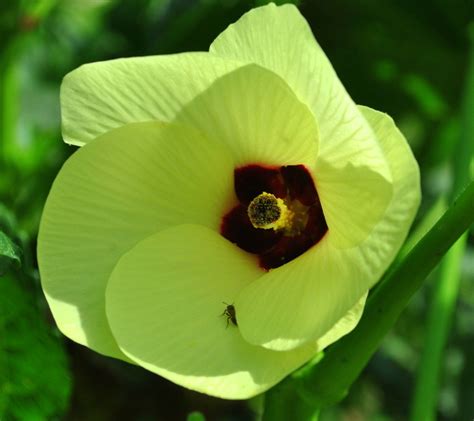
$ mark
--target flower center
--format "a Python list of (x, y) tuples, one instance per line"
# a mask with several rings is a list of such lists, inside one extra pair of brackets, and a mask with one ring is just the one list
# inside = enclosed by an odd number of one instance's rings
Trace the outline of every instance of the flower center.
[(275, 167), (266, 167), (254, 164), (234, 169), (234, 187), (239, 203), (223, 217), (221, 227), (221, 234), (226, 238), (244, 250), (258, 256), (261, 267), (266, 270), (278, 267), (297, 257), (321, 240), (328, 229), (313, 180), (308, 170), (302, 165)]

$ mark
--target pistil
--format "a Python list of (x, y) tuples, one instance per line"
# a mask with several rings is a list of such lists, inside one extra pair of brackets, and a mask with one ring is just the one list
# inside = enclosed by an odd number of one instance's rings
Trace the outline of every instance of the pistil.
[(291, 222), (293, 212), (289, 211), (283, 200), (269, 193), (263, 192), (253, 199), (248, 206), (247, 211), (250, 220), (254, 228), (279, 230), (284, 228), (288, 228)]

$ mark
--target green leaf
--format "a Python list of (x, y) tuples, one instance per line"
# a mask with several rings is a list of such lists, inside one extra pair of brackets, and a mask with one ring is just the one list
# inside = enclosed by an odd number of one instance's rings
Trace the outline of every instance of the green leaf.
[(0, 276), (6, 273), (6, 272), (12, 265), (16, 265), (18, 268), (21, 264), (21, 250), (4, 232), (0, 230)]
[(51, 333), (51, 329), (46, 325), (32, 298), (16, 279), (6, 275), (0, 282), (0, 417), (1, 421), (16, 420), (50, 420), (63, 414), (67, 407), (71, 390), (71, 381), (66, 356), (61, 341)]
[[(17, 222), (15, 216), (11, 210), (0, 201), (0, 230), (6, 233), (10, 237), (15, 230), (17, 226)], [(2, 176), (3, 178), (3, 173)]]

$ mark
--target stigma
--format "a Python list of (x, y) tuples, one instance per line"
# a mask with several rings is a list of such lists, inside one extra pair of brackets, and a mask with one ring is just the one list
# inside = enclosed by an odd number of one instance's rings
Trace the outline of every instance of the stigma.
[(247, 211), (248, 217), (254, 228), (279, 230), (287, 228), (290, 225), (292, 217), (292, 213), (288, 209), (286, 205), (282, 199), (276, 197), (270, 193), (263, 192), (253, 199), (248, 206)]

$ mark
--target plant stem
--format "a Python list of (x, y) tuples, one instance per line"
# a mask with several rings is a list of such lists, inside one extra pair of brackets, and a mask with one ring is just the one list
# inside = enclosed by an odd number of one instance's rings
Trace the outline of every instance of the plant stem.
[(429, 310), (426, 334), (423, 351), (417, 375), (414, 396), (410, 419), (414, 421), (422, 419), (427, 421), (436, 420), (437, 399), (438, 395), (440, 373), (442, 366), (445, 345), (448, 337), (459, 289), (460, 273), (460, 263), (465, 251), (467, 235), (463, 235), (452, 247), (444, 258), (440, 267), (439, 276), (435, 284)]
[(317, 421), (319, 417), (319, 409), (312, 402), (308, 402), (298, 391), (298, 381), (291, 376), (276, 386), (269, 392), (265, 396), (265, 410), (261, 421), (286, 421), (290, 419), (297, 421)]
[[(431, 421), (436, 419), (437, 401), (439, 390), (440, 375), (443, 364), (444, 351), (449, 334), (458, 296), (461, 275), (460, 266), (466, 247), (467, 235), (464, 235), (457, 241), (444, 258), (440, 266), (440, 270), (435, 284), (429, 308), (425, 343), (416, 378), (415, 390), (410, 419), (414, 421), (421, 420)], [(471, 43), (470, 65), (468, 69), (462, 119), (462, 131), (453, 161), (454, 175), (454, 183), (452, 191), (455, 195), (461, 188), (470, 178), (470, 167), (474, 154), (474, 122), (471, 114), (474, 109), (474, 32)]]

